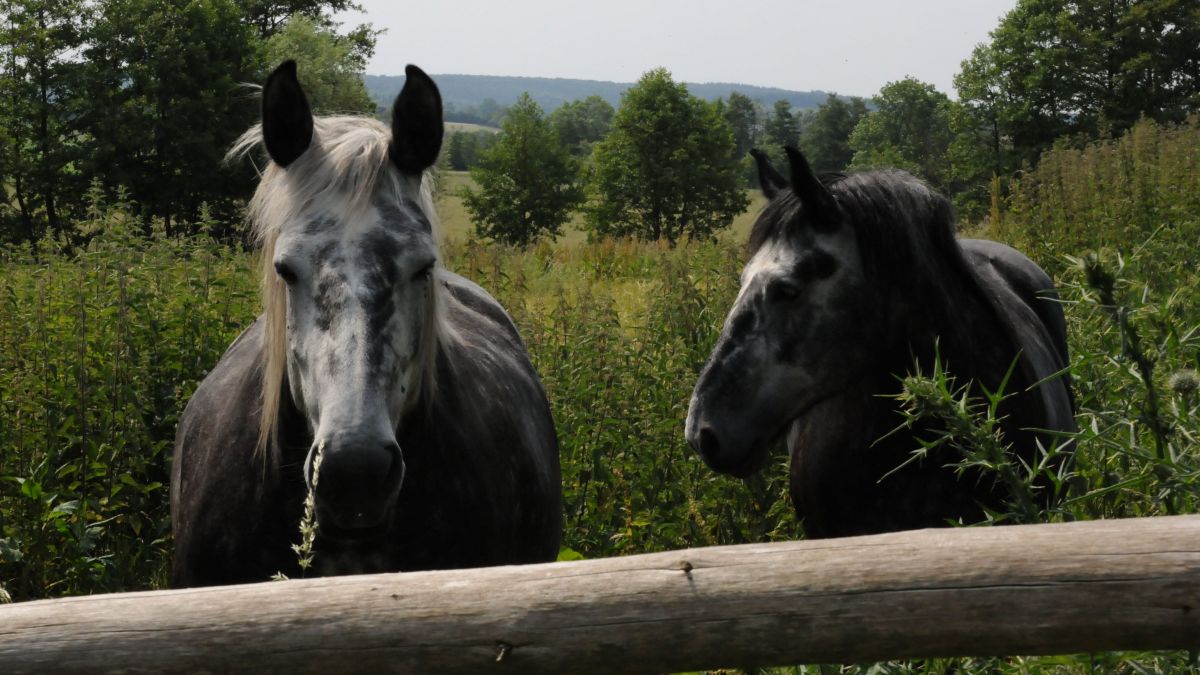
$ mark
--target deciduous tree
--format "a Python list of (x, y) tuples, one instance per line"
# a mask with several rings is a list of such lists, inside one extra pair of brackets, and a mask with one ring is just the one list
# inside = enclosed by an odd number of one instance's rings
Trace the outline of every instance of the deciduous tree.
[[(266, 40), (265, 46), (266, 62), (271, 67), (289, 59), (297, 61), (297, 74), (314, 111), (318, 113), (350, 113), (373, 114), (376, 106), (367, 91), (362, 78), (369, 52), (365, 52), (362, 43), (336, 33), (332, 28), (301, 14), (297, 14), (279, 31)], [(372, 34), (369, 44), (373, 47), (374, 39)]]
[(572, 101), (564, 104), (550, 114), (549, 120), (556, 130), (560, 140), (574, 156), (584, 156), (590, 154), (592, 145), (602, 139), (609, 131), (615, 111), (611, 104), (598, 95), (593, 95), (581, 100)]
[(947, 153), (951, 140), (951, 121), (952, 101), (932, 85), (909, 78), (884, 85), (875, 99), (877, 110), (863, 117), (850, 136), (849, 146), (855, 152), (849, 168), (854, 170), (884, 167), (904, 168), (923, 178), (936, 187), (945, 189), (949, 175)]
[(464, 189), (463, 202), (474, 223), (476, 234), (502, 243), (525, 246), (544, 236), (557, 237), (572, 211), (578, 208), (584, 200), (583, 189), (577, 184), (577, 163), (561, 144), (554, 129), (545, 118), (540, 107), (525, 93), (508, 111), (495, 144), (483, 153), (477, 166), (470, 172), (479, 190)]
[(860, 120), (867, 115), (868, 110), (864, 100), (858, 97), (843, 99), (835, 94), (830, 94), (825, 102), (819, 106), (804, 129), (801, 144), (807, 159), (815, 170), (821, 172), (835, 172), (844, 170), (850, 163), (855, 152), (849, 147), (849, 137)]
[(625, 93), (608, 137), (594, 148), (594, 198), (587, 214), (590, 227), (598, 234), (668, 240), (672, 245), (684, 236), (707, 237), (729, 225), (747, 206), (730, 126), (715, 106), (690, 95), (685, 85), (674, 82), (665, 68), (650, 71)]

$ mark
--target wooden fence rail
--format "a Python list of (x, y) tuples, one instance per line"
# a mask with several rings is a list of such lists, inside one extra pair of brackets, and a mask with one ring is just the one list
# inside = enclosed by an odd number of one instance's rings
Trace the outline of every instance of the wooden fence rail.
[(211, 671), (216, 672), (611, 673), (684, 671), (725, 666), (864, 661), (933, 656), (1071, 653), (1087, 651), (1200, 648), (1200, 515), (1030, 526), (931, 530), (831, 540), (717, 547), (587, 561), (468, 570), (311, 579), (227, 587), (90, 596), (0, 606), (0, 673)]

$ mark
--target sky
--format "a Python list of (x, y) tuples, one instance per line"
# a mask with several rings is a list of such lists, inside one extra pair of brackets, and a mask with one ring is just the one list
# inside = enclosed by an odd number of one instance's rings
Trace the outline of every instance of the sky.
[(911, 75), (953, 96), (952, 78), (975, 46), (983, 41), (1018, 0), (592, 0), (586, 3), (575, 0), (357, 0), (366, 11), (341, 13), (337, 17), (347, 28), (365, 22), (388, 31), (378, 39), (376, 54), (367, 67), (368, 74), (399, 75), (407, 63), (415, 63), (430, 73), (554, 77), (633, 82), (651, 68), (666, 67), (677, 81), (742, 83), (796, 90), (820, 90), (847, 95), (872, 96), (885, 84)]

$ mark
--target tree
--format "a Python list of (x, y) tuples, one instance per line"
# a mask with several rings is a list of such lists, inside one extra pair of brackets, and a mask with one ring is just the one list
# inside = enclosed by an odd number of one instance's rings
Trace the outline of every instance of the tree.
[(255, 29), (260, 39), (267, 39), (282, 29), (292, 17), (299, 15), (315, 20), (348, 10), (362, 11), (362, 8), (351, 0), (239, 0), (239, 6), (246, 23)]
[(881, 167), (893, 167), (906, 169), (923, 178), (935, 187), (945, 190), (949, 176), (947, 153), (951, 140), (951, 127), (952, 101), (934, 87), (910, 77), (886, 84), (875, 99), (877, 110), (863, 117), (850, 136), (849, 146), (855, 152), (849, 168), (854, 170)]
[(847, 101), (831, 93), (825, 102), (818, 107), (809, 123), (805, 126), (802, 138), (802, 146), (808, 161), (817, 172), (838, 172), (844, 170), (853, 159), (854, 152), (849, 145), (849, 137), (861, 119), (869, 113), (863, 98), (852, 97)]
[(731, 129), (735, 145), (734, 155), (739, 158), (745, 157), (755, 145), (758, 137), (758, 119), (757, 108), (752, 100), (747, 96), (735, 91), (730, 93), (724, 108), (723, 114)]
[(764, 133), (767, 141), (772, 151), (788, 146), (794, 147), (798, 145), (800, 137), (799, 122), (792, 112), (790, 103), (786, 100), (777, 100), (774, 105), (773, 110), (765, 123)]
[(481, 156), (478, 166), (470, 171), (479, 191), (464, 189), (463, 202), (475, 225), (476, 235), (507, 244), (526, 246), (543, 236), (557, 237), (570, 214), (583, 203), (584, 194), (577, 182), (577, 167), (575, 161), (561, 144), (556, 133), (544, 116), (540, 107), (526, 92), (508, 111), (496, 143)]
[(206, 202), (219, 220), (234, 220), (237, 200), (244, 197), (251, 182), (247, 175), (222, 163), (226, 148), (259, 116), (255, 100), (246, 94), (241, 83), (261, 80), (261, 54), (253, 31), (243, 22), (240, 7), (231, 0), (106, 0), (98, 5), (101, 14), (90, 32), (84, 81), (87, 106), (79, 122), (90, 141), (79, 168), (85, 176), (98, 178), (110, 193), (125, 186), (143, 218), (159, 217), (170, 227), (173, 222), (193, 222)]
[(47, 228), (59, 232), (69, 218), (72, 206), (80, 204), (84, 184), (64, 170), (76, 159), (78, 136), (74, 106), (78, 101), (76, 86), (79, 67), (71, 55), (84, 43), (88, 11), (81, 0), (26, 0), (21, 2), (5, 1), (0, 37), (3, 52), (0, 67), (0, 133), (4, 141), (0, 148), (0, 185), (11, 216), (3, 223), (11, 239), (19, 240), (36, 238)]
[[(302, 14), (297, 14), (290, 19), (282, 29), (267, 39), (265, 46), (266, 62), (271, 67), (289, 59), (297, 60), (297, 74), (315, 113), (349, 113), (372, 114), (376, 109), (364, 83), (362, 75), (370, 52), (364, 52), (362, 44), (344, 36)], [(374, 35), (369, 39), (373, 49)]]
[(560, 140), (574, 156), (584, 156), (590, 154), (592, 145), (603, 138), (608, 133), (615, 112), (612, 106), (600, 96), (592, 95), (585, 99), (568, 102), (553, 111), (549, 117), (550, 122), (558, 134)]
[(463, 171), (471, 169), (477, 165), (481, 154), (489, 148), (495, 142), (497, 134), (486, 131), (455, 131), (448, 134), (448, 140), (446, 144), (447, 168), (451, 170)]
[(650, 240), (665, 239), (673, 245), (681, 237), (704, 238), (729, 225), (734, 217), (745, 209), (748, 201), (742, 189), (732, 130), (716, 106), (690, 95), (684, 84), (675, 83), (666, 69), (650, 70), (624, 94), (608, 137), (594, 147), (594, 199), (588, 211), (588, 225), (599, 235), (632, 236)]
[(991, 34), (991, 41), (976, 48), (954, 81), (961, 100), (973, 118), (972, 127), (992, 132), (986, 140), (992, 153), (992, 164), (1008, 173), (1025, 161), (1032, 162), (1061, 135), (1080, 133), (1088, 137), (1121, 133), (1144, 115), (1159, 121), (1177, 121), (1200, 107), (1200, 13), (1192, 0), (1021, 0)]

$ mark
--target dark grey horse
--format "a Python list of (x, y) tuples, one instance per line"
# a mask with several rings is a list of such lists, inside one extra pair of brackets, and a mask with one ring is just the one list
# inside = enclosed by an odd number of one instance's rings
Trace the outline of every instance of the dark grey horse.
[(952, 212), (947, 200), (907, 173), (880, 170), (819, 181), (800, 152), (789, 147), (790, 182), (757, 151), (761, 184), (770, 201), (752, 230), (741, 289), (693, 395), (687, 421), (686, 438), (713, 470), (745, 477), (764, 463), (770, 441), (785, 434), (791, 454), (791, 497), (809, 537), (840, 536), (943, 525), (952, 520), (977, 521), (1007, 498), (1003, 487), (970, 472), (960, 478), (946, 465), (960, 458), (934, 454), (907, 464), (924, 430), (892, 433), (902, 422), (894, 395), (900, 391), (899, 377), (919, 366), (928, 374), (939, 356), (959, 385), (996, 392), (1011, 370), (1000, 409), (1002, 436), (1024, 462), (1036, 461), (1039, 447), (1068, 449), (1068, 434), (1076, 430), (1068, 378), (1065, 322), (1051, 279), (1023, 254), (996, 242), (955, 239)]
[(295, 64), (288, 61), (271, 74), (263, 90), (263, 120), (230, 153), (245, 154), (262, 142), (270, 158), (248, 212), (263, 249), (264, 314), (232, 344), (187, 405), (179, 423), (172, 469), (171, 504), (175, 551), (171, 582), (176, 587), (266, 580), (277, 571), (296, 576), (298, 529), (317, 454), (321, 456), (315, 499), (318, 528), (313, 574), (333, 574), (463, 567), (554, 560), (561, 538), (561, 487), (557, 441), (546, 397), (511, 318), (483, 289), (439, 267), (432, 205), (424, 172), (435, 161), (443, 135), (441, 100), (436, 86), (419, 68), (408, 66), (405, 86), (394, 103), (392, 127), (361, 117), (314, 118), (297, 80)]

